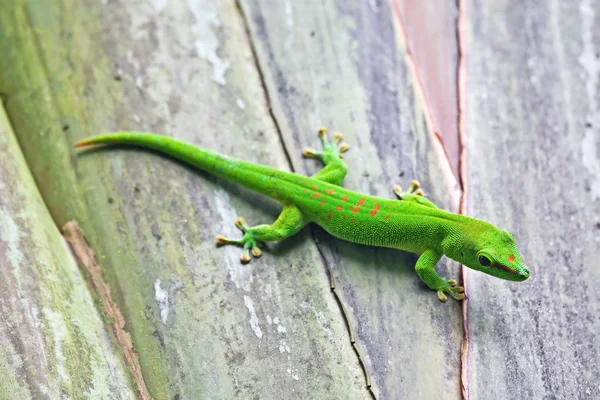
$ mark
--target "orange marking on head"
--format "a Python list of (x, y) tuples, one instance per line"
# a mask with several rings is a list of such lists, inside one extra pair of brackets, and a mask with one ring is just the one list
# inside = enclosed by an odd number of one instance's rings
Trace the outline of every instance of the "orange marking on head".
[(327, 190), (324, 192), (327, 194), (331, 194), (335, 193), (335, 190), (331, 189)]
[(318, 186), (314, 185), (316, 186), (312, 186), (311, 189), (316, 190), (318, 189)]
[(375, 204), (372, 210), (369, 215), (371, 217), (373, 217), (378, 213), (380, 206), (379, 204)]
[(341, 197), (341, 200), (344, 201), (348, 200), (349, 196), (347, 195), (345, 195)]
[(329, 211), (328, 216), (329, 219), (331, 219), (333, 215), (333, 211)]
[(353, 223), (355, 222), (355, 218), (352, 218), (350, 222)]
[(350, 207), (350, 209), (353, 214), (357, 214), (359, 212), (360, 208), (360, 206), (354, 206)]
[(358, 200), (358, 204), (359, 206), (364, 204), (365, 202), (366, 201), (362, 198), (361, 198)]
[(511, 262), (512, 262), (516, 259), (515, 258), (514, 254), (510, 254), (508, 257), (508, 261)]
[(309, 197), (312, 199), (314, 199), (320, 197), (320, 193), (316, 192), (318, 193), (314, 193)]
[(319, 202), (320, 206), (324, 206), (326, 203), (327, 202), (323, 200)]
[(339, 205), (336, 207), (336, 210), (341, 211), (343, 210), (343, 206)]

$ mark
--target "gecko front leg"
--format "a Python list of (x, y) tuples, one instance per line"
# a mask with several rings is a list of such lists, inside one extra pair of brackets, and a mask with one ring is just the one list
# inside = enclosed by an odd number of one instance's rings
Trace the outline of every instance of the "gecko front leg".
[(440, 301), (444, 302), (447, 300), (446, 293), (458, 300), (465, 299), (464, 288), (460, 286), (456, 286), (457, 284), (456, 280), (441, 278), (434, 267), (441, 258), (442, 254), (434, 250), (430, 249), (423, 252), (417, 261), (415, 268), (418, 275), (427, 285), (431, 289), (437, 291), (437, 294)]

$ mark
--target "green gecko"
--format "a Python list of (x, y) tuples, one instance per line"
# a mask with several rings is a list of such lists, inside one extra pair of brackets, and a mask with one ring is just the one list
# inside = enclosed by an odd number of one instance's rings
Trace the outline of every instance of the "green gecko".
[(259, 243), (283, 240), (294, 235), (310, 222), (316, 223), (335, 237), (360, 244), (392, 248), (420, 254), (415, 267), (417, 274), (429, 288), (436, 291), (440, 301), (445, 302), (447, 294), (458, 300), (464, 299), (464, 289), (454, 280), (440, 277), (434, 268), (443, 255), (471, 268), (505, 280), (522, 281), (529, 277), (529, 271), (516, 248), (513, 236), (489, 223), (478, 219), (441, 210), (425, 197), (417, 181), (413, 181), (408, 191), (403, 192), (398, 185), (393, 188), (398, 199), (380, 198), (351, 191), (340, 186), (347, 172), (347, 166), (341, 156), (350, 146), (342, 143), (342, 135), (336, 132), (331, 143), (327, 137), (327, 129), (321, 128), (318, 133), (324, 150), (320, 152), (307, 148), (303, 150), (303, 156), (320, 160), (325, 165), (318, 173), (309, 177), (235, 159), (162, 135), (138, 132), (118, 132), (100, 135), (78, 142), (75, 147), (102, 144), (122, 144), (148, 148), (173, 157), (200, 169), (246, 187), (280, 202), (284, 209), (272, 225), (248, 226), (243, 218), (237, 218), (235, 224), (243, 233), (242, 239), (230, 239), (218, 234), (216, 240), (219, 245), (232, 244), (243, 247), (241, 262), (250, 262), (250, 254), (258, 258), (261, 254)]

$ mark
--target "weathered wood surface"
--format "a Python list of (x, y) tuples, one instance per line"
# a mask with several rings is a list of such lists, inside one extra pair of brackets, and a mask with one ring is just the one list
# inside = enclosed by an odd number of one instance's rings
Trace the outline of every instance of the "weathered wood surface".
[[(301, 147), (316, 143), (315, 129), (324, 123), (344, 132), (353, 149), (347, 157), (351, 171), (346, 186), (380, 195), (391, 195), (391, 185), (419, 177), (438, 204), (451, 205), (419, 99), (412, 84), (390, 4), (349, 6), (344, 3), (280, 4), (241, 2), (239, 10), (233, 2), (141, 3), (16, 2), (3, 13), (1, 48), (12, 68), (1, 71), (1, 87), (11, 119), (56, 224), (77, 218), (99, 257), (133, 339), (148, 388), (155, 398), (255, 398), (367, 398), (369, 394), (339, 309), (330, 292), (324, 266), (309, 228), (287, 243), (272, 247), (261, 259), (247, 266), (239, 265), (237, 248), (214, 249), (215, 234), (237, 235), (232, 222), (238, 214), (255, 223), (274, 219), (279, 208), (257, 196), (152, 154), (122, 148), (77, 155), (71, 146), (76, 139), (104, 131), (127, 129), (159, 131), (221, 151), (226, 154), (287, 169), (286, 154), (297, 171), (314, 172), (316, 165), (300, 161)], [(459, 396), (459, 347), (462, 334), (459, 305), (453, 302), (442, 307), (413, 275), (414, 256), (348, 245), (316, 231), (345, 303), (376, 392), (383, 398)], [(375, 43), (367, 38), (370, 31), (378, 35)]]
[(598, 83), (600, 70), (600, 33), (597, 28), (600, 17), (600, 3), (586, 0), (569, 2), (556, 1), (529, 3), (505, 0), (490, 2), (470, 2), (468, 11), (471, 31), (468, 47), (467, 116), (469, 213), (501, 225), (514, 234), (525, 259), (531, 267), (531, 279), (520, 284), (510, 284), (468, 273), (468, 319), (470, 351), (468, 355), (468, 391), (473, 399), (504, 398), (600, 399), (600, 265), (600, 124)]
[(0, 377), (0, 399), (62, 398), (79, 399), (99, 398), (135, 399), (135, 392), (130, 385), (129, 372), (122, 363), (120, 353), (116, 351), (83, 277), (80, 273), (67, 245), (49, 215), (8, 122), (4, 109), (0, 105)]
[[(377, 398), (460, 398), (460, 391), (473, 398), (598, 398), (598, 265), (597, 259), (600, 188), (597, 98), (598, 64), (593, 25), (600, 11), (592, 1), (523, 5), (514, 1), (458, 3), (467, 6), (467, 92), (457, 90), (456, 15), (464, 11), (439, 1), (443, 11), (415, 1), (326, 1), (210, 0), (126, 2), (112, 1), (13, 1), (0, 12), (0, 93), (29, 165), (56, 226), (77, 219), (98, 257), (133, 341), (147, 388), (154, 398), (369, 398), (363, 373), (349, 340), (343, 316), (329, 289), (327, 267), (331, 269)], [(105, 131), (130, 129), (162, 132), (243, 159), (310, 174), (319, 167), (299, 155), (305, 145), (317, 146), (315, 131), (322, 124), (343, 132), (350, 145), (348, 188), (390, 197), (392, 185), (419, 178), (435, 203), (455, 211), (461, 191), (454, 174), (459, 171), (458, 108), (466, 96), (467, 167), (463, 178), (468, 186), (467, 211), (513, 231), (533, 274), (526, 283), (510, 283), (468, 272), (467, 343), (461, 383), (460, 345), (463, 337), (461, 307), (454, 301), (443, 305), (413, 274), (414, 255), (342, 243), (313, 226), (285, 243), (270, 246), (261, 259), (244, 266), (238, 263), (239, 249), (214, 247), (216, 234), (237, 235), (232, 221), (240, 214), (252, 224), (274, 220), (280, 207), (254, 194), (151, 153), (119, 148), (78, 154), (71, 146), (77, 139)], [(439, 269), (451, 277), (459, 274), (457, 266), (450, 262)], [(119, 353), (117, 343), (100, 352), (107, 359)], [(73, 371), (75, 381), (84, 382), (90, 375), (83, 369)], [(115, 396), (128, 397), (131, 378)], [(57, 240), (47, 245), (64, 254), (64, 245)], [(19, 384), (11, 384), (6, 392), (18, 396)], [(449, 161), (435, 133), (443, 137)]]

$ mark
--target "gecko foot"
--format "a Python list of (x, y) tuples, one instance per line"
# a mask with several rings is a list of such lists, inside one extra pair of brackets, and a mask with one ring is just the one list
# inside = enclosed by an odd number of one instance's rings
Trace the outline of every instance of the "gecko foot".
[(236, 219), (235, 224), (244, 234), (242, 238), (238, 240), (229, 239), (220, 234), (215, 238), (218, 245), (232, 244), (244, 247), (240, 259), (244, 263), (248, 263), (251, 259), (250, 254), (257, 258), (261, 256), (262, 252), (259, 246), (259, 242), (255, 240), (253, 233), (249, 232), (249, 228), (243, 218), (240, 217)]
[(318, 159), (324, 162), (328, 159), (332, 158), (336, 158), (338, 159), (343, 158), (343, 153), (349, 150), (350, 146), (346, 143), (341, 143), (343, 136), (340, 132), (335, 132), (332, 137), (333, 141), (331, 143), (327, 137), (327, 128), (321, 127), (318, 131), (318, 135), (322, 143), (323, 151), (319, 152), (313, 149), (308, 147), (303, 150), (303, 155), (308, 158), (313, 158)]
[(393, 190), (396, 196), (401, 200), (407, 195), (411, 195), (424, 196), (424, 192), (422, 189), (418, 180), (412, 180), (408, 190), (404, 193), (400, 185), (394, 185)]
[(457, 281), (452, 279), (450, 280), (446, 280), (446, 285), (442, 288), (437, 291), (438, 298), (441, 302), (445, 302), (447, 299), (445, 292), (451, 296), (457, 300), (462, 300), (465, 298), (464, 289), (462, 286), (457, 286)]

